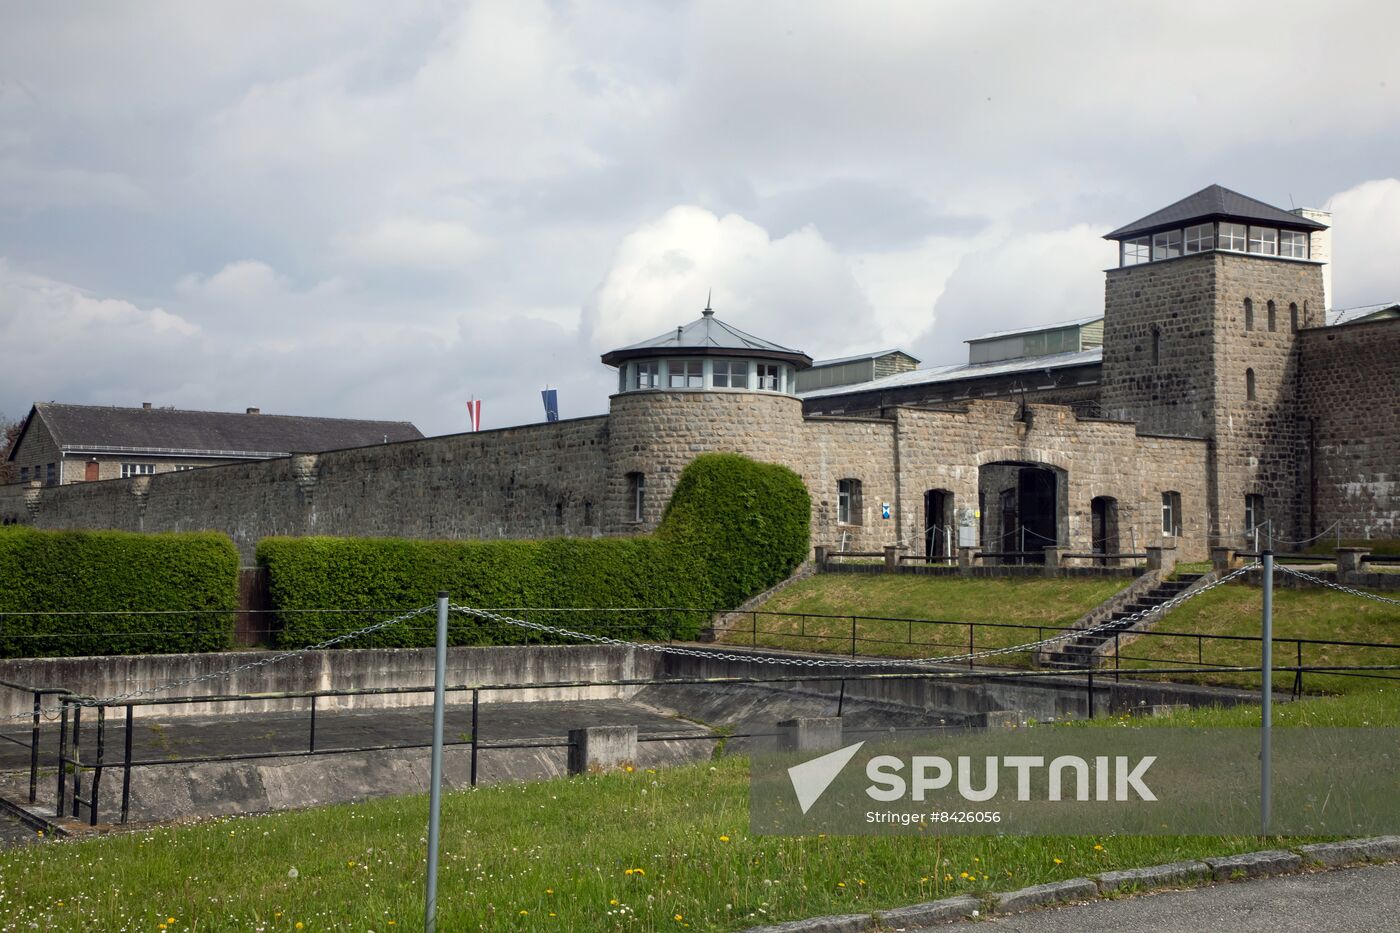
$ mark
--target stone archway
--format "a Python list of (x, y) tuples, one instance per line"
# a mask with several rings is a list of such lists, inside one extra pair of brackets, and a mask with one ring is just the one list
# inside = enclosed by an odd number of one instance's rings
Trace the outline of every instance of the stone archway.
[(924, 495), (924, 526), (923, 531), (924, 553), (929, 562), (941, 558), (945, 560), (955, 555), (956, 543), (954, 500), (954, 494), (948, 489), (928, 489)]

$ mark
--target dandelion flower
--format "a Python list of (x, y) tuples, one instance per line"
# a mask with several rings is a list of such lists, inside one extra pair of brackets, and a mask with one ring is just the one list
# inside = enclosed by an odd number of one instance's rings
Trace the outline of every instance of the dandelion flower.
[(1063, 864), (1063, 860), (1059, 858), (1055, 858), (1054, 857), (1053, 862), (1055, 865), (1059, 865)]
[(730, 841), (730, 837), (727, 835), (721, 835), (718, 840), (723, 843), (727, 843)]

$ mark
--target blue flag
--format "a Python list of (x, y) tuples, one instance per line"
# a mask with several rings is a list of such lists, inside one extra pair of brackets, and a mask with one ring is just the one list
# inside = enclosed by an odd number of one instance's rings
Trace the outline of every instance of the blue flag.
[(542, 390), (542, 396), (547, 422), (553, 423), (559, 421), (558, 400), (557, 389), (551, 389)]

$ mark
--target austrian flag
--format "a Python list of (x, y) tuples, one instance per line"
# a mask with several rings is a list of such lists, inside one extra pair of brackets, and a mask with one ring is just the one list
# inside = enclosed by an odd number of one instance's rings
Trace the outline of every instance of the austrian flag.
[(476, 432), (480, 430), (481, 422), (481, 400), (473, 400), (468, 400), (467, 404), (472, 431)]

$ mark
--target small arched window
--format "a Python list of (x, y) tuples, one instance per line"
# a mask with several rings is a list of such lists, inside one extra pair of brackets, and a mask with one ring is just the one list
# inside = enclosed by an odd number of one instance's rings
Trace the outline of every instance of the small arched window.
[(848, 478), (838, 480), (837, 520), (839, 524), (862, 524), (862, 499), (861, 480)]
[(628, 506), (630, 511), (629, 521), (640, 522), (644, 520), (645, 512), (645, 475), (640, 472), (631, 472), (626, 475), (627, 483)]
[(1270, 332), (1276, 331), (1276, 306), (1273, 300), (1267, 301), (1267, 327)]
[(1254, 370), (1251, 368), (1246, 369), (1246, 383), (1247, 399), (1250, 401), (1255, 401), (1257, 397), (1256, 390), (1256, 379)]
[(1254, 326), (1254, 321), (1253, 304), (1252, 299), (1246, 298), (1244, 301), (1244, 307), (1245, 327), (1246, 331), (1252, 331)]
[(1290, 315), (1290, 324), (1292, 332), (1298, 332), (1300, 323), (1299, 318), (1299, 310), (1296, 302), (1291, 302), (1289, 307)]
[(583, 523), (585, 527), (591, 527), (593, 524), (593, 505), (591, 501), (586, 500), (583, 504), (583, 512), (584, 516)]
[(1151, 360), (1154, 365), (1160, 363), (1161, 335), (1161, 330), (1159, 326), (1153, 325), (1151, 335)]

